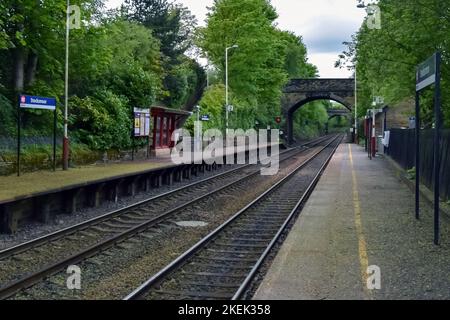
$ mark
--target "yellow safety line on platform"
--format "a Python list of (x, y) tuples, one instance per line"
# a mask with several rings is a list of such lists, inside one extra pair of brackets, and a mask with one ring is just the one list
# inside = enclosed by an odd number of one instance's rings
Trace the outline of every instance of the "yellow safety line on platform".
[(369, 266), (367, 250), (367, 246), (363, 232), (361, 216), (361, 207), (359, 197), (358, 187), (357, 182), (356, 173), (354, 169), (354, 165), (351, 146), (349, 143), (349, 155), (351, 167), (352, 175), (353, 203), (354, 207), (355, 219), (355, 223), (356, 231), (358, 239), (359, 253), (360, 266), (364, 292), (365, 292), (368, 297), (370, 297), (370, 292), (367, 287), (367, 278), (368, 280), (367, 270)]

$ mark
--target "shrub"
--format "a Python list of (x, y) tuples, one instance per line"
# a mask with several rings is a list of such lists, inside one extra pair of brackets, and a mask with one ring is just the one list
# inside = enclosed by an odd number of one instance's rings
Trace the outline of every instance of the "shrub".
[[(26, 172), (49, 169), (53, 167), (53, 145), (32, 145), (22, 148), (21, 155), (21, 171)], [(88, 146), (80, 144), (72, 143), (70, 147), (70, 157), (71, 165), (87, 165), (92, 164), (101, 159), (101, 153), (96, 151), (92, 151)], [(10, 150), (0, 154), (0, 175), (5, 175), (12, 174), (17, 171), (17, 155), (15, 150)], [(56, 150), (56, 164), (58, 168), (62, 165), (62, 149), (59, 145)]]
[(15, 118), (15, 113), (16, 113), (11, 103), (11, 101), (1, 94), (0, 95), (0, 135), (6, 135), (9, 133), (16, 133)]
[(109, 149), (120, 149), (129, 147), (131, 143), (131, 110), (128, 110), (126, 99), (119, 97), (108, 91), (104, 91), (99, 94), (100, 98), (86, 97), (81, 99), (75, 96), (71, 98), (71, 127), (73, 130), (73, 136), (74, 140), (88, 146), (94, 150), (105, 151)]

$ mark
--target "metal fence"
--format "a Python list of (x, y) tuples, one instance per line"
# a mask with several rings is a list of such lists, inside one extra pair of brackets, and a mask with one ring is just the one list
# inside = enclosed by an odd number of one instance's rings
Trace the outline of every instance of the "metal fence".
[[(389, 148), (387, 148), (388, 155), (406, 170), (410, 169), (415, 167), (415, 129), (390, 129), (390, 135)], [(434, 155), (433, 151), (434, 145), (433, 136), (434, 138), (434, 130), (431, 129), (427, 130), (422, 130), (420, 134), (420, 151), (421, 163), (419, 171), (421, 182), (432, 190), (434, 178), (433, 167)], [(441, 197), (445, 199), (450, 199), (450, 130), (443, 130), (440, 145), (441, 164), (440, 171), (440, 189)]]
[[(35, 136), (31, 137), (21, 137), (21, 143), (22, 147), (31, 146), (53, 146), (53, 137), (39, 136)], [(8, 137), (0, 136), (0, 152), (15, 151), (17, 147), (17, 137)], [(62, 137), (57, 137), (56, 142), (58, 147), (62, 145)]]

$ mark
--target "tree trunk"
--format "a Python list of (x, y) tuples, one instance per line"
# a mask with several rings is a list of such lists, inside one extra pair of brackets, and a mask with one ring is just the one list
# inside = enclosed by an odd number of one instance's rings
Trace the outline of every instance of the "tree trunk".
[(38, 56), (35, 52), (31, 52), (28, 56), (28, 60), (26, 68), (25, 77), (25, 86), (28, 87), (34, 84), (38, 60)]
[(13, 88), (16, 93), (18, 93), (22, 91), (24, 87), (24, 77), (25, 55), (25, 51), (23, 47), (18, 47), (14, 49), (13, 50)]

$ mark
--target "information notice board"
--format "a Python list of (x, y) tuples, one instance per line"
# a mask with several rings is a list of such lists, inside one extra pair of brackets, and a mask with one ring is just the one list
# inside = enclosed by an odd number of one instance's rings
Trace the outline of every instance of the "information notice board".
[(134, 136), (137, 137), (142, 137), (149, 136), (150, 134), (150, 109), (148, 109), (134, 108)]

